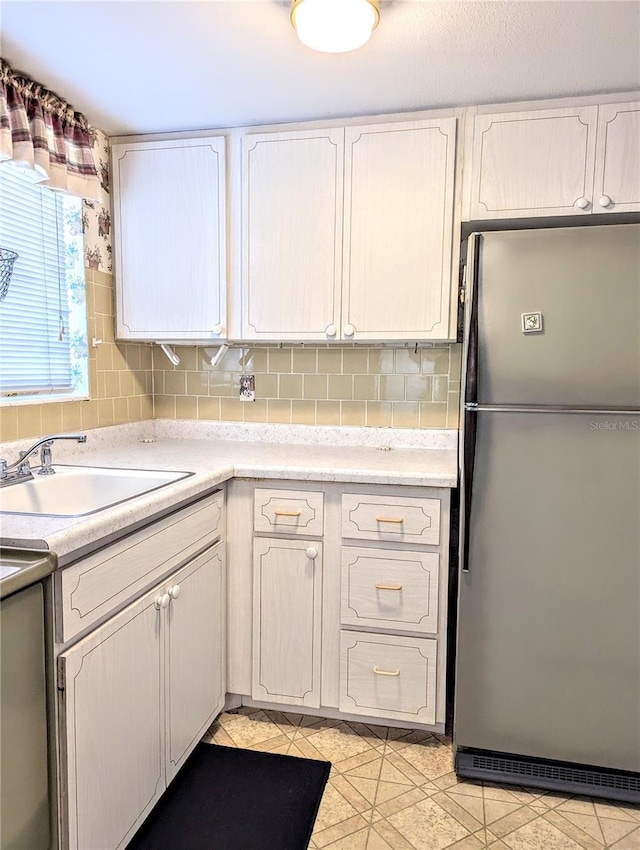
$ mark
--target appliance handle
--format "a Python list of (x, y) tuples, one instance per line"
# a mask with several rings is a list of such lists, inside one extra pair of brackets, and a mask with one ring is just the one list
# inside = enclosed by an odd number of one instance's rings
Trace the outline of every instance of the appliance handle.
[(465, 411), (472, 412), (515, 413), (548, 413), (585, 414), (596, 415), (600, 414), (621, 415), (640, 415), (640, 408), (606, 408), (602, 407), (586, 408), (573, 406), (557, 405), (515, 405), (481, 404), (470, 402), (465, 404)]
[(462, 549), (462, 572), (470, 573), (469, 560), (470, 529), (471, 523), (472, 500), (477, 428), (477, 415), (475, 411), (465, 410), (464, 419), (464, 435), (463, 450), (464, 454), (463, 471), (464, 486), (462, 507), (463, 511), (463, 523), (462, 528), (463, 532)]
[(463, 441), (463, 466), (462, 470), (463, 492), (462, 508), (463, 512), (462, 529), (462, 572), (469, 573), (469, 545), (477, 429), (478, 369), (478, 280), (480, 249), (480, 234), (470, 236), (469, 245), (469, 258), (471, 270), (469, 312), (467, 323), (467, 336), (464, 384)]

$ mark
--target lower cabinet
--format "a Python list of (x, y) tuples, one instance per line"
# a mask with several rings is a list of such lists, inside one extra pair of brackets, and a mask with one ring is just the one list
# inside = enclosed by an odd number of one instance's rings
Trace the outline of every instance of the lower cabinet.
[(167, 609), (165, 642), (166, 670), (166, 748), (167, 782), (171, 781), (215, 715), (222, 709), (225, 699), (225, 651), (224, 544), (218, 544), (214, 549), (200, 557), (194, 564), (178, 573), (168, 589), (171, 602)]
[(225, 698), (224, 670), (225, 626), (223, 603), (224, 573), (224, 543), (220, 543), (204, 552), (59, 656), (63, 822), (69, 850), (114, 850), (124, 848), (222, 706)]
[[(447, 622), (450, 490), (446, 489), (310, 482), (264, 481), (260, 487), (249, 481), (235, 484), (231, 524), (229, 585), (231, 691), (248, 704), (316, 709), (334, 718), (354, 716), (444, 731), (446, 713)], [(238, 615), (252, 607), (253, 618)], [(253, 521), (253, 539), (246, 532)]]
[(320, 676), (322, 625), (322, 544), (315, 540), (257, 538), (254, 542), (254, 566), (252, 699), (319, 708), (320, 704)]

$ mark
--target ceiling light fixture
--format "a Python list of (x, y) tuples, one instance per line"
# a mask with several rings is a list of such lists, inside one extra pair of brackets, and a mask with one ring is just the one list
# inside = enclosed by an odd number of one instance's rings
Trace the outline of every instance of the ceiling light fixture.
[(362, 47), (369, 39), (379, 20), (378, 0), (291, 0), (291, 21), (300, 40), (309, 47), (322, 52), (337, 53), (347, 52)]

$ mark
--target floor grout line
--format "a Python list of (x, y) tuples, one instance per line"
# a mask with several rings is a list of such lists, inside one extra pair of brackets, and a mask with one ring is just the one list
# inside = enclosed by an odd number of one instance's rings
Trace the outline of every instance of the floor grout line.
[[(239, 717), (240, 721), (215, 722), (207, 733), (207, 738), (220, 732), (224, 745), (268, 750), (271, 741), (282, 738), (280, 745), (288, 755), (294, 748), (299, 755), (331, 762), (333, 778), (340, 777), (339, 788), (333, 785), (337, 803), (335, 823), (330, 809), (326, 810), (321, 832), (334, 829), (328, 849), (334, 846), (350, 847), (349, 837), (358, 834), (352, 846), (368, 846), (372, 836), (378, 836), (393, 850), (402, 847), (424, 850), (421, 840), (416, 838), (414, 825), (422, 817), (435, 815), (435, 824), (442, 823), (443, 834), (434, 843), (442, 850), (462, 846), (490, 848), (492, 842), (502, 842), (502, 847), (511, 848), (510, 836), (524, 830), (515, 840), (521, 846), (535, 839), (535, 824), (544, 823), (555, 830), (554, 850), (567, 850), (578, 847), (608, 850), (614, 846), (606, 841), (601, 818), (607, 819), (608, 811), (571, 812), (558, 808), (565, 803), (577, 798), (607, 803), (596, 798), (556, 795), (544, 809), (541, 803), (548, 795), (531, 790), (525, 800), (509, 794), (497, 794), (495, 800), (484, 782), (479, 782), (481, 793), (465, 794), (456, 790), (462, 784), (455, 776), (452, 764), (447, 768), (451, 747), (449, 737), (430, 735), (410, 730), (391, 736), (391, 727), (378, 727), (374, 733), (368, 724), (340, 724), (305, 715), (288, 719), (283, 712), (262, 709), (229, 713), (228, 718)], [(488, 824), (488, 804), (514, 804), (515, 808)], [(595, 821), (583, 822), (593, 832), (601, 831), (602, 839), (596, 839), (567, 815), (595, 815)], [(623, 821), (630, 826), (628, 834), (640, 828), (640, 823), (630, 812), (626, 817), (609, 819)], [(508, 829), (502, 836), (491, 829), (498, 821), (514, 815), (521, 815), (502, 825)], [(373, 762), (380, 763), (376, 771), (373, 767), (361, 777), (349, 775), (349, 771), (364, 768)], [(389, 819), (416, 806), (416, 822), (410, 813), (396, 820), (397, 827)], [(469, 808), (458, 801), (463, 797), (480, 799), (481, 807), (469, 803)], [(383, 787), (385, 795), (402, 788), (399, 794), (379, 802)], [(513, 791), (513, 787), (496, 784), (496, 790)], [(456, 830), (466, 835), (450, 841)], [(482, 824), (468, 826), (471, 819), (478, 824), (481, 810)], [(346, 807), (354, 814), (342, 817)], [(368, 778), (376, 779), (372, 791)], [(336, 765), (350, 764), (350, 766), (338, 769)], [(358, 778), (368, 781), (359, 785)], [(241, 743), (245, 737), (252, 743)], [(303, 736), (301, 729), (311, 732)], [(343, 834), (340, 828), (352, 831)], [(394, 781), (401, 776), (405, 782)], [(234, 728), (235, 738), (228, 729)], [(386, 787), (387, 781), (396, 787)]]

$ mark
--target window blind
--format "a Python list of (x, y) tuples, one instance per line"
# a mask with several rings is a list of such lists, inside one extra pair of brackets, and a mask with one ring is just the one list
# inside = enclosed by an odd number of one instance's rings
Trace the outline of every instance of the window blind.
[[(7, 295), (0, 303), (0, 391), (4, 395), (67, 392), (72, 391), (72, 378), (68, 314), (69, 310), (65, 272), (65, 249), (63, 219), (63, 196), (34, 183), (19, 169), (6, 164), (0, 167), (0, 245), (18, 253)], [(66, 330), (59, 339), (62, 326)]]

